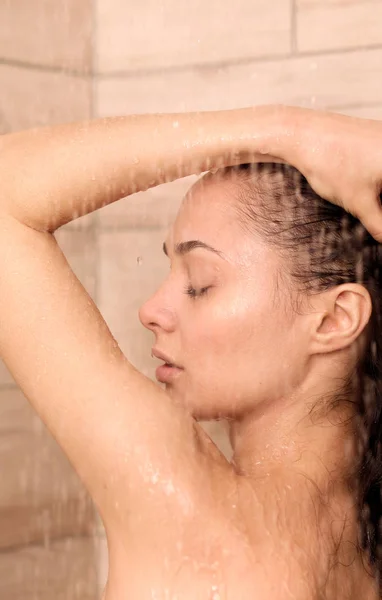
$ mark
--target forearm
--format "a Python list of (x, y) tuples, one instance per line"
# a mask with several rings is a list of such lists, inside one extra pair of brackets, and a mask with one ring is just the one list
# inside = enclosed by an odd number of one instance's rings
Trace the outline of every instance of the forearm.
[(26, 131), (4, 136), (0, 139), (0, 209), (37, 230), (53, 232), (66, 223), (131, 194), (182, 177), (214, 168), (275, 157), (281, 160), (289, 160), (293, 144), (293, 118), (299, 114), (292, 108), (271, 106), (230, 111), (153, 115), (138, 115), (105, 119)]

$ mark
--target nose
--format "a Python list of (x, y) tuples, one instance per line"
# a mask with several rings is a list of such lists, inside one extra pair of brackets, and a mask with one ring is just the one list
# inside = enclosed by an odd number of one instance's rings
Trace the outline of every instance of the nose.
[(175, 310), (170, 300), (169, 293), (165, 294), (160, 288), (156, 293), (147, 300), (139, 309), (139, 319), (144, 327), (154, 332), (160, 329), (164, 330), (168, 332), (174, 331), (176, 323)]

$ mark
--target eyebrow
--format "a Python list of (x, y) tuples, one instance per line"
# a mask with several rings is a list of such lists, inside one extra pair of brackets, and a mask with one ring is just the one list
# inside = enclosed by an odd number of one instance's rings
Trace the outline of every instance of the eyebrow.
[[(176, 244), (175, 249), (175, 253), (179, 255), (184, 255), (197, 248), (202, 248), (210, 251), (218, 255), (225, 260), (225, 257), (223, 253), (202, 241), (198, 240), (191, 240)], [(163, 244), (163, 251), (167, 257), (168, 255), (167, 247), (165, 241)]]

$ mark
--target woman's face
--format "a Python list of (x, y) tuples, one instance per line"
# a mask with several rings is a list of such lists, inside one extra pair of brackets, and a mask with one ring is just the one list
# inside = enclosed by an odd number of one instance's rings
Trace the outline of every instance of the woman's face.
[[(272, 247), (258, 237), (244, 231), (240, 224), (235, 210), (238, 188), (236, 182), (210, 173), (198, 182), (187, 194), (165, 242), (169, 259), (169, 274), (157, 291), (140, 309), (141, 323), (155, 334), (154, 347), (172, 358), (183, 369), (166, 387), (168, 392), (187, 407), (196, 419), (210, 419), (220, 417), (237, 418), (267, 403), (290, 394), (299, 378), (304, 356), (303, 327), (299, 325), (299, 316), (291, 311), (279, 273), (284, 268), (281, 259)], [(216, 249), (221, 254), (202, 248), (196, 248), (182, 254), (176, 251), (177, 244), (198, 240)], [(196, 296), (187, 295), (187, 288)]]

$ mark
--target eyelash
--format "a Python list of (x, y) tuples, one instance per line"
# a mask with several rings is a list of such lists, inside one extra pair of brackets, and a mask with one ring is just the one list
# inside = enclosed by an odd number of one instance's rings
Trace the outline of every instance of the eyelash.
[(189, 285), (185, 287), (184, 292), (185, 293), (193, 299), (206, 295), (206, 294), (209, 289), (209, 287), (202, 287), (198, 294), (197, 291), (190, 285)]

